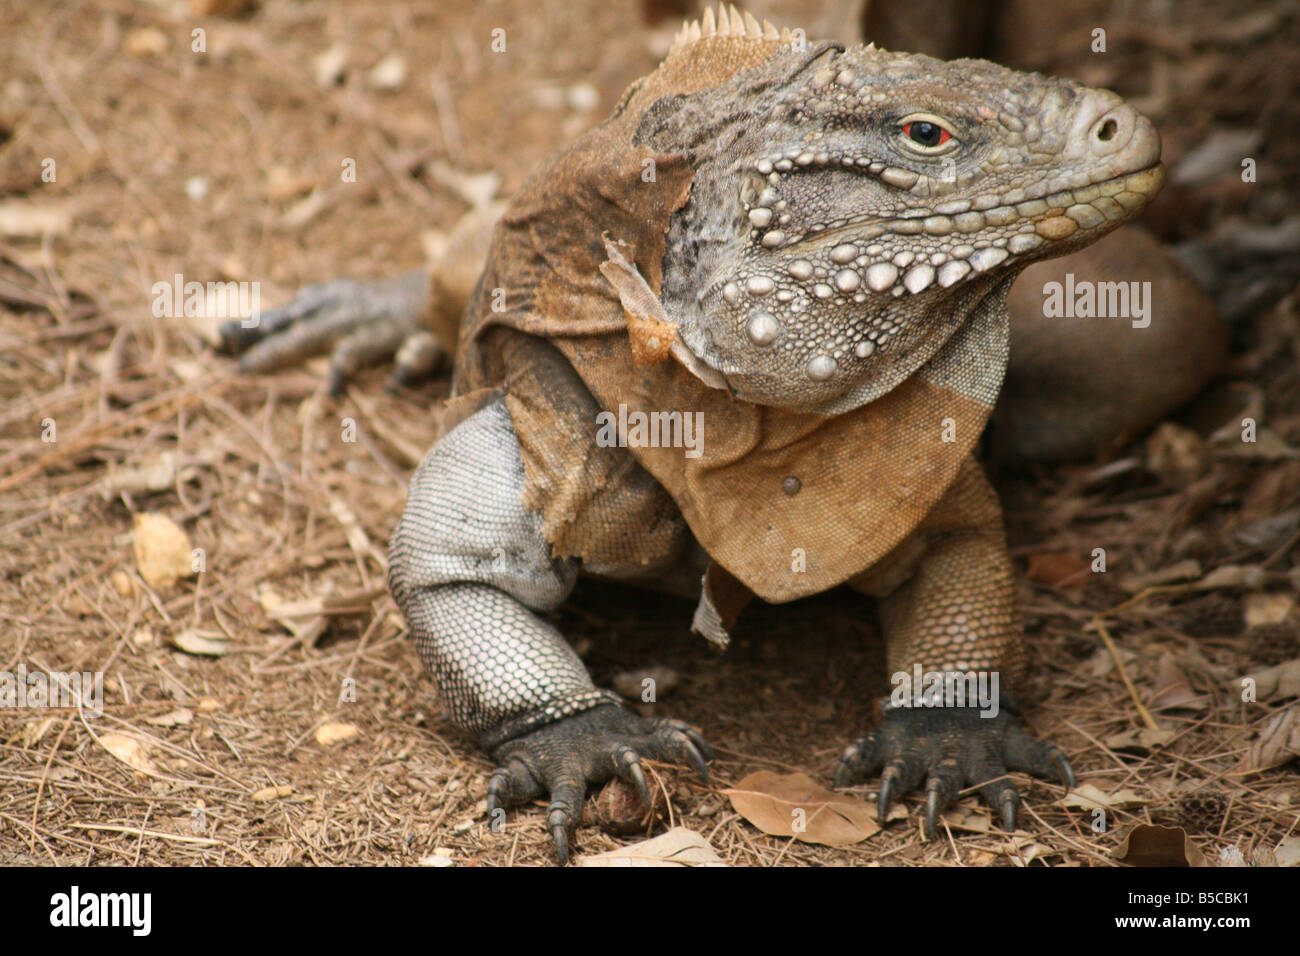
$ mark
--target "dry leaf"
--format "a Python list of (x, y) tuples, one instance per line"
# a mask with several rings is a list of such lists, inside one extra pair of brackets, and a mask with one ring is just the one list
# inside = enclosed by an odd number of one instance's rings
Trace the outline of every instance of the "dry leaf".
[(1121, 790), (1108, 794), (1092, 783), (1084, 783), (1072, 790), (1059, 801), (1064, 808), (1088, 811), (1098, 809), (1118, 810), (1146, 805), (1146, 801), (1131, 790)]
[(1252, 672), (1246, 676), (1255, 683), (1255, 691), (1258, 700), (1283, 699), (1293, 697), (1300, 697), (1300, 657), (1273, 666)]
[(324, 615), (324, 604), (321, 598), (310, 598), (294, 601), (287, 601), (268, 588), (258, 594), (258, 601), (268, 616), (284, 627), (306, 646), (313, 646), (327, 628), (327, 621)]
[(1114, 852), (1115, 859), (1133, 866), (1164, 867), (1198, 867), (1206, 865), (1204, 855), (1192, 842), (1183, 829), (1178, 827), (1165, 827), (1139, 824), (1128, 833), (1121, 844)]
[(154, 27), (142, 27), (130, 31), (126, 36), (123, 47), (126, 52), (135, 58), (149, 58), (163, 56), (167, 51), (168, 43), (166, 34)]
[(8, 200), (0, 203), (0, 236), (8, 238), (41, 238), (46, 235), (60, 235), (67, 232), (72, 222), (72, 208), (68, 203), (45, 202), (38, 203), (25, 200)]
[(803, 842), (835, 846), (845, 846), (860, 842), (880, 830), (867, 803), (856, 798), (825, 789), (803, 774), (778, 774), (768, 771), (759, 771), (748, 776), (733, 789), (724, 790), (736, 812), (763, 832), (778, 836), (793, 836)]
[(291, 795), (294, 791), (294, 787), (290, 785), (281, 785), (279, 786), (269, 786), (256, 791), (250, 795), (250, 799), (256, 802), (266, 802)]
[(134, 515), (133, 547), (138, 568), (145, 581), (154, 588), (169, 588), (179, 580), (194, 575), (192, 548), (188, 535), (171, 519), (161, 514), (144, 512)]
[(342, 43), (335, 43), (313, 60), (312, 71), (317, 84), (322, 87), (331, 87), (340, 81), (344, 75), (349, 57), (349, 51), (347, 45)]
[(1295, 867), (1300, 866), (1300, 837), (1289, 837), (1275, 847), (1273, 853), (1276, 865), (1284, 867)]
[(1239, 767), (1239, 772), (1250, 772), (1264, 770), (1283, 765), (1300, 756), (1300, 706), (1292, 705), (1271, 715), (1257, 738), (1251, 742), (1247, 753)]
[(186, 708), (177, 708), (165, 714), (145, 718), (145, 722), (155, 726), (168, 727), (187, 725), (192, 721), (194, 715), (192, 711)]
[(222, 636), (206, 636), (214, 632), (203, 633), (196, 629), (187, 629), (170, 638), (170, 643), (178, 649), (190, 654), (217, 657), (222, 656), (229, 652), (230, 642)]
[(1266, 625), (1283, 623), (1290, 615), (1295, 608), (1296, 602), (1294, 595), (1284, 592), (1252, 593), (1247, 595), (1245, 599), (1244, 618), (1247, 628)]
[(682, 827), (675, 827), (661, 836), (626, 847), (600, 854), (582, 857), (578, 862), (579, 867), (679, 867), (700, 866), (719, 867), (727, 865), (718, 855), (711, 845), (699, 834)]
[(942, 821), (951, 829), (957, 831), (979, 833), (987, 833), (994, 829), (991, 816), (988, 810), (981, 807), (970, 807), (954, 806), (944, 812), (941, 816)]
[(148, 754), (146, 746), (136, 738), (125, 734), (110, 732), (100, 736), (97, 741), (112, 755), (137, 771), (152, 775), (159, 775), (159, 770)]
[(347, 740), (360, 735), (360, 729), (351, 723), (341, 722), (332, 722), (324, 724), (317, 728), (314, 735), (317, 742), (323, 746), (327, 746)]
[(1251, 565), (1223, 565), (1210, 572), (1200, 581), (1193, 586), (1198, 590), (1212, 590), (1222, 588), (1234, 588), (1241, 587), (1252, 588), (1260, 586), (1265, 582), (1266, 574), (1260, 567)]
[(1150, 587), (1162, 586), (1190, 580), (1200, 577), (1202, 572), (1201, 564), (1193, 559), (1185, 559), (1174, 564), (1145, 573), (1128, 575), (1122, 578), (1121, 585), (1128, 593), (1136, 593)]
[(1087, 582), (1091, 564), (1075, 552), (1041, 552), (1029, 555), (1027, 570), (1027, 576), (1032, 580), (1054, 588), (1074, 589), (1083, 587)]
[(296, 174), (283, 165), (275, 165), (268, 171), (263, 188), (264, 194), (269, 201), (278, 202), (290, 200), (309, 193), (319, 185), (318, 178), (303, 174)]
[[(1100, 648), (1091, 657), (1087, 665), (1088, 673), (1092, 676), (1098, 678), (1107, 677), (1116, 667), (1116, 659), (1106, 648)], [(1123, 647), (1117, 647), (1119, 660), (1126, 666), (1133, 662), (1137, 656), (1135, 652)]]
[(1206, 698), (1193, 690), (1188, 679), (1172, 653), (1164, 653), (1157, 664), (1157, 674), (1154, 682), (1155, 690), (1148, 702), (1151, 708), (1199, 708), (1205, 706)]
[(1294, 460), (1300, 459), (1300, 450), (1289, 445), (1277, 432), (1265, 426), (1257, 429), (1255, 442), (1236, 441), (1224, 442), (1220, 447), (1226, 456), (1237, 458), (1273, 461), (1289, 459)]
[(57, 720), (53, 717), (47, 717), (42, 719), (25, 723), (17, 733), (8, 738), (6, 743), (25, 748), (31, 748), (42, 739)]
[(1146, 752), (1162, 747), (1171, 741), (1176, 735), (1175, 731), (1162, 728), (1143, 728), (1133, 729), (1112, 735), (1104, 740), (1105, 746), (1112, 750), (1124, 750)]
[(388, 55), (367, 72), (367, 82), (372, 88), (383, 91), (392, 91), (400, 89), (405, 83), (407, 75), (407, 67), (405, 59), (399, 54), (394, 52)]

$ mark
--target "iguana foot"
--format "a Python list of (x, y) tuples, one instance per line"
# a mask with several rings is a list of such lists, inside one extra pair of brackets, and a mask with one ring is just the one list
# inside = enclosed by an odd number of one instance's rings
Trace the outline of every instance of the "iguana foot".
[(1000, 814), (1003, 829), (1014, 830), (1020, 797), (1015, 785), (1005, 776), (1010, 769), (1043, 778), (1058, 777), (1071, 789), (1076, 782), (1067, 758), (1058, 747), (1038, 741), (1021, 731), (1014, 715), (1004, 707), (995, 716), (982, 718), (980, 708), (929, 707), (894, 707), (886, 706), (881, 725), (844, 750), (834, 775), (834, 786), (842, 787), (865, 780), (883, 770), (877, 805), (879, 821), (884, 824), (894, 797), (909, 792), (924, 779), (926, 795), (925, 838), (935, 838), (938, 816), (964, 787), (977, 786), (984, 801)]
[(267, 372), (332, 348), (330, 394), (338, 395), (359, 368), (396, 357), (394, 377), (401, 384), (429, 375), (443, 354), (431, 333), (420, 326), (428, 295), (428, 272), (420, 270), (392, 278), (372, 280), (343, 279), (304, 287), (292, 301), (283, 307), (263, 313), (252, 327), (234, 320), (222, 324), (219, 331), (223, 350), (242, 355), (239, 368), (246, 372)]
[(489, 783), (487, 801), (489, 818), (496, 818), (498, 809), (523, 803), (548, 793), (551, 799), (546, 822), (553, 836), (559, 862), (568, 863), (570, 837), (580, 821), (587, 788), (618, 776), (637, 787), (647, 807), (650, 803), (650, 795), (640, 758), (687, 762), (707, 781), (707, 762), (713, 759), (712, 751), (699, 733), (684, 722), (665, 718), (644, 718), (615, 706), (601, 706), (561, 720), (496, 747), (492, 755), (499, 765)]

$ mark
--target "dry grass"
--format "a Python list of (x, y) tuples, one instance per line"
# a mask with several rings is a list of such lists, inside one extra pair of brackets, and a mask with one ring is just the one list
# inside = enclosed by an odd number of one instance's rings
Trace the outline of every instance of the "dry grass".
[[(208, 57), (188, 54), (189, 20), (125, 0), (46, 6), (0, 0), (3, 145), (0, 189), (73, 212), (72, 228), (44, 240), (0, 239), (0, 667), (105, 673), (105, 715), (94, 720), (67, 708), (0, 716), (0, 862), (44, 864), (410, 864), (446, 847), (463, 866), (548, 862), (551, 853), (538, 808), (515, 812), (501, 834), (485, 826), (483, 797), (491, 764), (444, 719), (383, 586), (386, 538), (400, 511), (411, 461), (434, 432), (430, 408), (446, 384), (392, 393), (371, 373), (336, 404), (323, 395), (319, 367), (242, 379), (183, 322), (151, 319), (149, 287), (175, 274), (260, 280), (265, 304), (279, 304), (300, 284), (342, 274), (381, 274), (420, 264), (419, 229), (448, 224), (465, 206), (422, 161), (433, 157), (465, 172), (499, 169), (507, 194), (538, 159), (591, 122), (655, 59), (642, 33), (615, 29), (636, 15), (599, 3), (550, 3), (544, 19), (513, 0), (414, 13), (405, 3), (265, 3), (252, 20), (210, 23)], [(729, 654), (719, 657), (687, 633), (691, 607), (586, 583), (557, 620), (584, 653), (598, 682), (637, 665), (666, 664), (685, 676), (663, 707), (703, 727), (719, 753), (714, 787), (681, 774), (675, 811), (734, 864), (1104, 865), (1130, 823), (1171, 819), (1183, 791), (1222, 793), (1230, 806), (1225, 822), (1193, 837), (1212, 859), (1225, 847), (1270, 848), (1298, 830), (1300, 798), (1293, 767), (1241, 774), (1250, 739), (1282, 703), (1240, 704), (1235, 688), (1240, 674), (1297, 654), (1296, 630), (1246, 628), (1242, 605), (1254, 594), (1295, 592), (1294, 536), (1243, 538), (1243, 525), (1297, 508), (1300, 480), (1293, 462), (1218, 462), (1219, 483), (1205, 502), (1138, 472), (1089, 485), (1084, 467), (1007, 477), (1002, 484), (1019, 565), (1043, 551), (1085, 552), (1104, 543), (1116, 573), (1083, 589), (1024, 582), (1021, 593), (1033, 650), (1030, 726), (1065, 747), (1084, 781), (1137, 793), (1140, 805), (1114, 813), (1110, 833), (1093, 833), (1089, 815), (1060, 808), (1061, 788), (1024, 778), (1024, 834), (952, 832), (931, 845), (918, 841), (916, 812), (861, 845), (833, 850), (766, 836), (739, 820), (717, 790), (756, 769), (801, 770), (825, 781), (843, 744), (866, 728), (884, 664), (861, 604), (845, 594), (751, 613)], [(1224, 563), (1264, 565), (1264, 584), (1209, 593), (1156, 591), (1105, 619), (1145, 707), (1173, 661), (1200, 699), (1192, 706), (1152, 711), (1173, 740), (1141, 754), (1105, 744), (1144, 720), (1088, 622), (1131, 597), (1117, 583), (1192, 555), (1208, 569)], [(1294, 299), (1243, 338), (1233, 377), (1266, 387), (1273, 431), (1300, 441)], [(206, 552), (207, 571), (170, 589), (152, 589), (138, 573), (130, 544), (133, 513), (166, 513)], [(354, 67), (368, 68), (396, 47), (413, 69), (403, 90), (382, 94), (356, 81), (323, 90), (311, 80), (312, 58), (346, 38)], [(346, 595), (345, 607), (296, 621), (301, 637), (266, 612), (267, 594), (291, 601)], [(536, 94), (582, 81), (596, 86), (602, 106), (585, 114)], [(187, 629), (230, 640), (223, 657), (186, 655), (169, 643)], [(134, 736), (149, 761), (132, 768), (104, 745), (105, 734)], [(314, 731), (330, 721), (356, 725), (353, 740), (323, 746)], [(500, 61), (483, 52), (491, 28), (509, 25), (510, 53)], [(315, 216), (296, 225), (291, 212), (313, 186), (325, 198)], [(578, 841), (587, 853), (628, 842), (585, 827)], [(361, 183), (334, 187), (341, 157), (357, 158)], [(166, 49), (150, 57), (122, 52), (155, 39), (160, 30)], [(40, 159), (57, 158), (58, 181), (40, 184)], [(343, 417), (357, 420), (358, 442), (340, 441)], [(42, 420), (54, 420), (58, 442), (41, 442)], [(346, 677), (355, 681), (356, 703), (339, 702)], [(151, 490), (145, 470), (166, 476)]]

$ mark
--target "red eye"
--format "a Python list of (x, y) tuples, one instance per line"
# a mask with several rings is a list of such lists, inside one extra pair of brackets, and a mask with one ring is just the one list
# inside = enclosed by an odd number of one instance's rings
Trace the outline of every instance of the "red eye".
[(922, 147), (932, 148), (942, 145), (951, 139), (951, 135), (944, 127), (931, 122), (918, 120), (908, 122), (901, 127), (902, 134)]

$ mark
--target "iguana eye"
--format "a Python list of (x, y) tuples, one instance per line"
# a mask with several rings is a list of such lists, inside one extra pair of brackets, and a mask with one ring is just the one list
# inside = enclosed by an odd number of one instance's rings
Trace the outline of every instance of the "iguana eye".
[(929, 155), (946, 152), (958, 144), (941, 119), (930, 115), (914, 115), (903, 120), (899, 126), (902, 141), (905, 147), (914, 152)]

